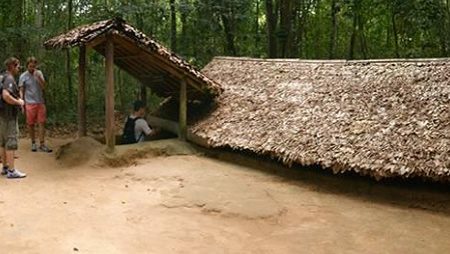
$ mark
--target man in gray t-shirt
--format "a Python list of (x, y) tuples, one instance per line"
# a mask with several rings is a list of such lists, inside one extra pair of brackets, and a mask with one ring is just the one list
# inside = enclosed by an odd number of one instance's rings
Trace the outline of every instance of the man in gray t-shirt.
[(37, 124), (39, 128), (39, 139), (40, 143), (39, 150), (45, 152), (53, 152), (49, 147), (45, 145), (45, 133), (46, 111), (43, 94), (46, 82), (42, 73), (40, 70), (36, 69), (38, 61), (33, 57), (27, 58), (27, 71), (21, 74), (19, 80), (19, 84), (21, 95), (25, 102), (26, 118), (27, 123), (32, 143), (31, 146), (31, 150), (35, 153), (38, 149), (35, 140), (35, 125)]

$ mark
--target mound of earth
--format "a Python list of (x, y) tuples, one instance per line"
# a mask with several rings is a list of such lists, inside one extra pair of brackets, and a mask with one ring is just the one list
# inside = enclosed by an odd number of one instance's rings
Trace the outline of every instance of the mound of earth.
[(138, 161), (142, 159), (162, 156), (187, 155), (196, 153), (196, 150), (190, 144), (174, 139), (159, 140), (129, 145), (117, 145), (115, 148), (115, 152), (110, 154), (104, 152), (104, 145), (95, 139), (90, 137), (82, 137), (61, 146), (56, 152), (56, 159), (61, 166), (72, 167), (83, 165), (90, 163), (93, 165), (103, 167), (126, 167), (138, 164)]
[(117, 167), (127, 167), (132, 165), (136, 165), (140, 159), (156, 157), (163, 156), (186, 155), (195, 154), (196, 150), (188, 143), (179, 141), (178, 139), (166, 139), (164, 140), (158, 140), (136, 144), (128, 145), (122, 145), (116, 146), (116, 151), (112, 154), (107, 154), (105, 153), (100, 156), (99, 166)]
[(111, 154), (103, 153), (101, 157), (98, 166), (119, 167), (127, 167), (132, 165), (136, 165), (139, 159), (154, 157), (163, 156), (167, 156), (168, 154), (166, 150), (164, 149), (149, 148), (141, 149), (134, 148), (132, 149), (128, 149)]
[(59, 147), (56, 152), (56, 159), (60, 165), (69, 167), (73, 167), (86, 164), (94, 159), (97, 159), (101, 152), (103, 145), (99, 142), (92, 138), (88, 137), (83, 137), (65, 144)]

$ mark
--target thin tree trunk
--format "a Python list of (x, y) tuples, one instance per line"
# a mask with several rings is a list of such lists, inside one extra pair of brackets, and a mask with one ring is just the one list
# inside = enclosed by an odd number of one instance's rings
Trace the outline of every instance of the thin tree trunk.
[(255, 51), (256, 54), (253, 55), (258, 56), (258, 55), (256, 52), (258, 52), (260, 40), (259, 27), (259, 8), (260, 8), (259, 4), (260, 4), (259, 0), (256, 0), (256, 5), (255, 22), (255, 26), (254, 39), (255, 43), (254, 47), (255, 47), (254, 51)]
[(226, 38), (226, 45), (227, 53), (233, 56), (236, 56), (237, 54), (234, 42), (234, 33), (232, 27), (231, 22), (227, 15), (228, 14), (232, 15), (232, 12), (229, 10), (225, 11), (227, 12), (222, 12), (220, 16), (221, 16), (221, 18), (225, 34)]
[(306, 5), (304, 1), (300, 1), (299, 4), (299, 15), (301, 14), (298, 19), (297, 40), (298, 47), (297, 45), (298, 51), (297, 55), (299, 58), (303, 58), (304, 54), (305, 42), (306, 33), (305, 28), (305, 19), (306, 15), (304, 10)]
[(292, 36), (291, 31), (292, 4), (291, 0), (281, 0), (280, 9), (280, 26), (281, 28), (279, 34), (278, 32), (278, 36), (280, 43), (281, 57), (283, 58), (291, 56), (289, 50)]
[(268, 47), (268, 57), (271, 58), (276, 58), (277, 56), (277, 49), (276, 38), (275, 33), (277, 20), (275, 12), (274, 14), (273, 0), (265, 0), (266, 6), (266, 13), (267, 27)]
[(399, 50), (398, 37), (397, 28), (395, 20), (395, 13), (393, 9), (392, 13), (391, 18), (393, 32), (394, 40), (395, 50), (395, 54), (396, 58), (398, 58), (400, 57)]
[(440, 34), (441, 46), (441, 56), (443, 57), (447, 57), (448, 55), (450, 44), (450, 36), (448, 31), (450, 30), (450, 9), (449, 0), (446, 0), (446, 11), (444, 17), (442, 29), (443, 31), (442, 30)]
[[(18, 29), (22, 29), (23, 21), (24, 2), (22, 0), (15, 2), (15, 3), (13, 7), (15, 10), (15, 28)], [(19, 38), (14, 44), (15, 44), (15, 55), (20, 59), (24, 58), (23, 57), (24, 40), (20, 37)]]
[(177, 40), (176, 36), (177, 32), (176, 29), (176, 15), (175, 0), (170, 0), (170, 4), (171, 22), (171, 34), (170, 38), (171, 44), (171, 48), (172, 52), (176, 52), (177, 50)]
[(294, 58), (298, 57), (299, 47), (299, 41), (298, 34), (299, 26), (298, 28), (299, 23), (298, 21), (300, 17), (299, 16), (300, 11), (299, 10), (301, 1), (295, 1), (293, 6), (292, 8), (291, 35), (291, 37), (292, 35), (289, 52), (290, 50), (290, 57)]
[(336, 45), (337, 29), (337, 12), (338, 12), (336, 0), (331, 0), (331, 30), (330, 37), (329, 54), (329, 58), (331, 59), (335, 58)]
[[(71, 53), (70, 48), (66, 49), (66, 66), (67, 84), (69, 103), (72, 104), (73, 100), (72, 75), (71, 62)], [(73, 4), (72, 0), (68, 0), (68, 29), (69, 31), (72, 27), (72, 20)]]
[(124, 77), (122, 69), (118, 68), (115, 68), (116, 83), (117, 93), (118, 104), (119, 104), (121, 109), (125, 109), (126, 107), (127, 102), (126, 102), (124, 94), (124, 86), (125, 82), (124, 81)]
[(366, 59), (367, 57), (368, 50), (367, 47), (364, 32), (364, 27), (362, 19), (361, 14), (358, 14), (358, 28), (359, 32), (358, 32), (360, 43), (360, 49), (363, 56), (363, 59)]
[(180, 11), (179, 9), (180, 14), (181, 28), (181, 35), (180, 39), (182, 47), (181, 46), (180, 50), (183, 50), (183, 55), (186, 55), (189, 51), (189, 46), (187, 38), (187, 27), (188, 29), (187, 18), (188, 17), (187, 6), (188, 2), (185, 0), (183, 0), (180, 5)]
[(142, 15), (142, 14), (138, 12), (135, 14), (136, 24), (137, 29), (138, 29), (142, 31), (144, 27), (144, 25)]
[[(37, 40), (36, 45), (41, 45), (42, 35), (41, 31), (43, 27), (43, 3), (44, 5), (43, 0), (36, 0), (36, 6), (35, 21), (35, 25), (36, 27), (39, 31), (37, 36)], [(44, 53), (43, 51), (43, 47), (38, 46), (37, 55), (38, 59), (42, 57)]]
[(350, 38), (350, 46), (349, 50), (348, 57), (350, 60), (353, 59), (354, 55), (355, 46), (356, 34), (356, 30), (358, 22), (357, 22), (358, 20), (356, 16), (356, 13), (353, 13), (353, 25), (352, 34)]

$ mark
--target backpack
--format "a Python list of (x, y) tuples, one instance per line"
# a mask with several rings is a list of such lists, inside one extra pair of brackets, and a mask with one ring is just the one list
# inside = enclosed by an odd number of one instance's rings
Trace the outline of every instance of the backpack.
[(128, 116), (127, 120), (124, 127), (123, 132), (121, 143), (124, 144), (133, 144), (138, 142), (135, 137), (135, 124), (138, 119), (141, 119), (141, 117), (132, 118)]

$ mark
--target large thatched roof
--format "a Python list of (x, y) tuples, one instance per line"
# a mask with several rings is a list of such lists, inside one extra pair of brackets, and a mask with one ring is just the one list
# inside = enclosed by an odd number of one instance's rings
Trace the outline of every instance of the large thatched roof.
[(114, 44), (114, 60), (115, 64), (129, 73), (144, 84), (152, 88), (152, 90), (161, 96), (177, 96), (179, 91), (179, 86), (180, 80), (185, 78), (188, 83), (188, 98), (195, 99), (218, 95), (221, 91), (220, 86), (197, 70), (188, 63), (155, 41), (128, 24), (123, 20), (119, 18), (102, 21), (93, 24), (81, 26), (46, 41), (43, 45), (48, 49), (81, 46), (91, 47), (105, 56), (105, 46), (107, 40), (113, 40)]
[(325, 61), (269, 60), (217, 57), (204, 68), (203, 72), (221, 84), (225, 91), (218, 98), (218, 107), (207, 117), (190, 128), (192, 132), (213, 147), (229, 147), (272, 156), (289, 165), (299, 163), (304, 165), (317, 164), (330, 168), (335, 172), (354, 171), (379, 178), (396, 176), (409, 177), (416, 176), (448, 181), (450, 177), (450, 59), (397, 61), (384, 60), (378, 61)]

